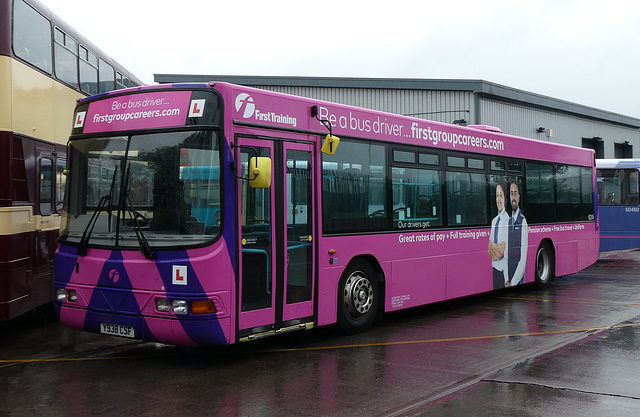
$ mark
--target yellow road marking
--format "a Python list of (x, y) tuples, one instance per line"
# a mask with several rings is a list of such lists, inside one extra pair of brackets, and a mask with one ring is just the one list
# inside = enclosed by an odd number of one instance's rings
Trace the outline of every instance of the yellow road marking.
[[(539, 332), (493, 335), (452, 338), (432, 339), (358, 344), (299, 348), (269, 350), (266, 352), (284, 352), (307, 351), (330, 350), (356, 348), (389, 346), (434, 343), (465, 341), (495, 339), (513, 337), (527, 337), (586, 332), (592, 332), (602, 330), (638, 326), (640, 322), (636, 322), (609, 326), (593, 327)], [(115, 360), (140, 359), (140, 357), (124, 356), (119, 357), (65, 358), (31, 359), (0, 359), (0, 364), (5, 363), (36, 363), (59, 362), (89, 361), (104, 360)], [(535, 301), (561, 303), (585, 304), (619, 306), (640, 307), (640, 303), (629, 304), (604, 302), (543, 299), (520, 297), (495, 297), (503, 299), (522, 301)]]
[(549, 302), (554, 303), (580, 304), (599, 305), (617, 306), (634, 307), (640, 307), (640, 302), (631, 304), (627, 303), (600, 302), (596, 301), (582, 301), (568, 300), (546, 299), (533, 298), (521, 297), (508, 297), (494, 297), (496, 298), (508, 300), (525, 301)]
[(540, 336), (559, 334), (587, 332), (636, 326), (640, 325), (640, 322), (629, 323), (610, 326), (593, 327), (587, 328), (558, 330), (554, 331), (495, 335), (477, 336), (454, 338), (433, 339), (406, 341), (386, 342), (346, 345), (300, 348), (282, 349), (272, 350), (268, 352), (282, 352), (305, 351), (328, 350), (354, 348), (388, 346), (449, 342), (495, 339), (513, 337)]
[[(286, 352), (331, 350), (357, 348), (389, 346), (420, 344), (434, 343), (455, 342), (496, 339), (512, 337), (526, 337), (543, 336), (559, 334), (578, 333), (582, 332), (587, 333), (601, 330), (640, 326), (640, 322), (634, 322), (609, 326), (605, 326), (538, 332), (521, 333), (464, 337), (454, 338), (428, 339), (390, 342), (383, 342), (345, 345), (282, 349), (269, 350), (264, 352), (277, 353)], [(34, 359), (8, 359), (0, 360), (0, 363), (38, 363), (61, 362), (91, 361), (104, 360), (117, 360), (140, 359), (143, 357), (137, 356), (122, 356), (118, 357), (62, 358)]]
[(35, 359), (4, 359), (6, 360), (0, 359), (0, 363), (35, 363), (58, 362), (65, 362), (86, 361), (109, 360), (139, 359), (141, 357), (125, 356), (119, 357), (95, 357), (73, 358), (57, 358)]

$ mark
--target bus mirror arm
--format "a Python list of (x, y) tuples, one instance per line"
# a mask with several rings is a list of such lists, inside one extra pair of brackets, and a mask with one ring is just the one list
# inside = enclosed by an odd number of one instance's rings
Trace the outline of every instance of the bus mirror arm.
[(236, 147), (248, 149), (256, 155), (249, 159), (249, 175), (252, 177), (244, 177), (238, 173), (239, 165), (236, 160), (232, 161), (231, 164), (232, 171), (235, 177), (239, 179), (249, 181), (249, 185), (253, 188), (270, 188), (271, 184), (271, 158), (267, 157), (259, 157), (256, 149), (248, 146), (240, 146), (236, 145)]
[(320, 119), (318, 116), (318, 105), (311, 106), (311, 116), (313, 117), (325, 126), (329, 130), (329, 134), (325, 138), (325, 139), (321, 148), (321, 152), (330, 155), (334, 155), (340, 140), (338, 137), (332, 134), (332, 125), (328, 119)]

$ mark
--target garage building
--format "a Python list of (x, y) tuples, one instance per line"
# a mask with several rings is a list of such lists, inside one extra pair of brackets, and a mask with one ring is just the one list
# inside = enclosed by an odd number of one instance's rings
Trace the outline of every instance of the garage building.
[(595, 149), (597, 158), (640, 158), (640, 119), (566, 101), (481, 80), (376, 78), (309, 77), (295, 76), (253, 76), (154, 74), (154, 81), (160, 83), (198, 82), (221, 81), (322, 100), (438, 121), (463, 125), (480, 124), (499, 127), (504, 133), (574, 146)]

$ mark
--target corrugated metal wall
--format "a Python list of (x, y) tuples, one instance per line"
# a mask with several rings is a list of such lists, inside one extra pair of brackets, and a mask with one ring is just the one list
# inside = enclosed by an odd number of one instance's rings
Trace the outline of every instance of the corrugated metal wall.
[(338, 103), (404, 115), (413, 115), (417, 117), (451, 124), (455, 120), (464, 119), (470, 124), (470, 117), (475, 114), (474, 94), (469, 91), (438, 91), (416, 90), (376, 89), (349, 88), (297, 87), (285, 86), (254, 86), (257, 88)]
[[(555, 112), (536, 109), (485, 99), (480, 99), (479, 104), (482, 123), (500, 127), (504, 133), (581, 147), (583, 138), (589, 138), (598, 137), (603, 139), (605, 146), (605, 158), (614, 158), (614, 144), (628, 142), (633, 146), (634, 157), (640, 156), (640, 130), (628, 127)], [(545, 127), (545, 132), (537, 134), (536, 129)], [(551, 129), (552, 137), (547, 137), (547, 129)]]
[[(504, 133), (581, 147), (583, 138), (603, 138), (605, 149), (604, 158), (614, 158), (614, 144), (628, 142), (633, 148), (633, 157), (640, 157), (640, 130), (633, 128), (549, 110), (545, 110), (481, 98), (476, 101), (476, 95), (470, 91), (415, 90), (323, 87), (303, 86), (274, 86), (254, 85), (254, 87), (273, 91), (404, 115), (412, 115), (416, 117), (448, 123), (463, 119), (469, 124), (485, 124), (499, 127)], [(544, 133), (535, 132), (539, 127), (546, 128)], [(548, 128), (553, 134), (547, 137)]]

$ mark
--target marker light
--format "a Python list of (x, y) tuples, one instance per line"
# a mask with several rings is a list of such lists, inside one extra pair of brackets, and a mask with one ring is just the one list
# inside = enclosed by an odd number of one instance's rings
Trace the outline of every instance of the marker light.
[(217, 309), (212, 301), (207, 299), (208, 300), (196, 300), (191, 302), (191, 314), (209, 314), (216, 313)]
[(171, 301), (171, 305), (173, 310), (173, 313), (179, 315), (186, 315), (188, 312), (188, 304), (186, 300), (180, 300), (176, 299)]
[(170, 312), (170, 305), (168, 300), (164, 298), (157, 298), (156, 301), (156, 308), (158, 312)]

